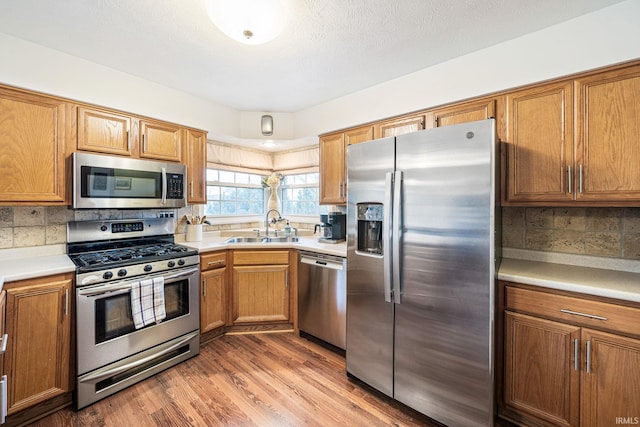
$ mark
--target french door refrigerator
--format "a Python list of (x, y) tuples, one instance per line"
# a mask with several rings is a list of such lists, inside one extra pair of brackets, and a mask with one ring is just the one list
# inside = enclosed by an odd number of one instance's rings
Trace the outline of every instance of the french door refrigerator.
[(494, 119), (490, 119), (417, 132), (348, 146), (347, 245), (347, 329), (346, 362), (348, 373), (383, 393), (448, 426), (492, 426), (494, 415), (493, 341), (494, 337), (494, 295), (496, 264), (499, 260), (499, 221), (496, 203), (496, 144)]

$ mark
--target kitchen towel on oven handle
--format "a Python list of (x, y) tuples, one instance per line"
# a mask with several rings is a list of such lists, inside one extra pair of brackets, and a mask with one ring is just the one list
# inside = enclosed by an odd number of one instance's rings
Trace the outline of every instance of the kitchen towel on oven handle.
[(138, 329), (153, 323), (158, 323), (166, 317), (164, 294), (164, 277), (151, 278), (132, 283), (131, 292), (131, 300), (132, 314), (135, 328)]

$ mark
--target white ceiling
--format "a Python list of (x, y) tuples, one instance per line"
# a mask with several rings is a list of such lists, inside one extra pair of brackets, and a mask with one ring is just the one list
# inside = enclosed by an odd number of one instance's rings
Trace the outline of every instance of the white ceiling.
[(529, 33), (621, 1), (616, 0), (289, 0), (292, 18), (277, 40), (258, 46), (241, 45), (224, 36), (209, 20), (201, 0), (0, 0), (0, 31), (48, 47), (198, 96), (241, 111), (295, 112), (474, 51)]

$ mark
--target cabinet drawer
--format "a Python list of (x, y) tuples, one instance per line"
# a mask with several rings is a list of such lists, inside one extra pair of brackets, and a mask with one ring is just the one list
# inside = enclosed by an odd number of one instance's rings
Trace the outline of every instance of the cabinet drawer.
[(201, 271), (203, 271), (220, 268), (226, 266), (226, 252), (216, 252), (210, 253), (201, 254), (200, 259), (200, 267)]
[(509, 310), (531, 314), (576, 325), (584, 326), (596, 329), (603, 329), (636, 336), (640, 336), (640, 308), (636, 308), (604, 302), (585, 299), (578, 297), (562, 295), (510, 286), (505, 286), (505, 308)]
[(281, 265), (289, 265), (289, 251), (235, 251), (233, 254), (233, 265), (272, 265), (276, 264)]

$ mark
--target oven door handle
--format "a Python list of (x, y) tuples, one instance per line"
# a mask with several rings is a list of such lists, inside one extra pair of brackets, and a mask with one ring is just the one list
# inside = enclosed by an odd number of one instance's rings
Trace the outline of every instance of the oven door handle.
[[(90, 297), (110, 292), (114, 292), (124, 290), (130, 290), (133, 284), (138, 282), (136, 281), (129, 281), (127, 282), (121, 282), (94, 287), (90, 289), (79, 289), (77, 292), (78, 296)], [(190, 276), (198, 271), (199, 267), (195, 267), (175, 274), (164, 276), (165, 283), (169, 280), (177, 279)], [(150, 278), (147, 276), (140, 279), (143, 280)], [(153, 277), (159, 277), (158, 275)]]
[(197, 335), (199, 335), (199, 329), (183, 337), (183, 339), (160, 351), (152, 354), (148, 356), (123, 365), (110, 368), (101, 368), (81, 378), (80, 382), (88, 382), (99, 381), (137, 367), (157, 358), (161, 357), (181, 347), (186, 343), (193, 339)]

